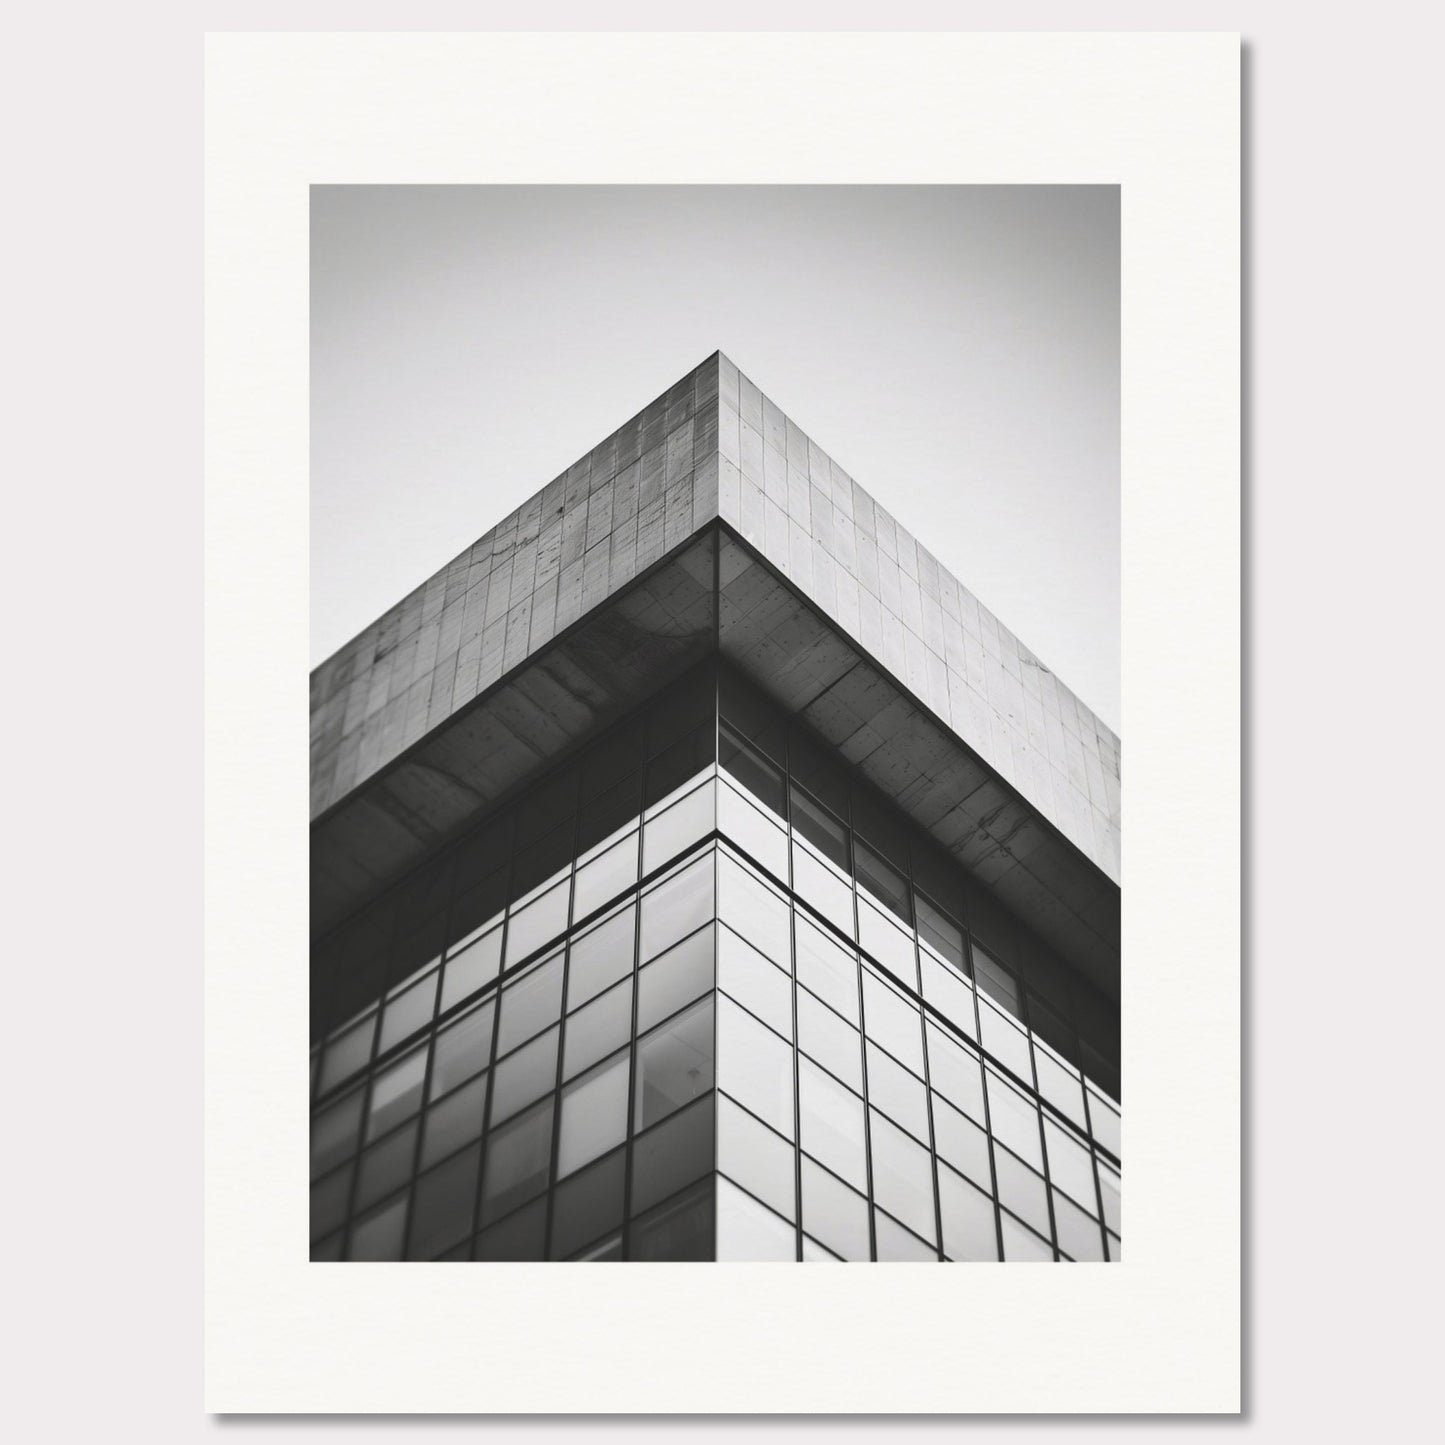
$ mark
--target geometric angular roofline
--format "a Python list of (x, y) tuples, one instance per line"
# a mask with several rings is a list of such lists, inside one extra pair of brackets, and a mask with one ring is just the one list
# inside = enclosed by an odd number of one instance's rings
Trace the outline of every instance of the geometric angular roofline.
[(318, 931), (431, 853), (476, 815), (636, 700), (716, 650), (820, 734), (1109, 996), (1117, 998), (1119, 933), (1119, 741), (927, 551), (721, 354), (715, 353), (312, 673), (313, 930)]

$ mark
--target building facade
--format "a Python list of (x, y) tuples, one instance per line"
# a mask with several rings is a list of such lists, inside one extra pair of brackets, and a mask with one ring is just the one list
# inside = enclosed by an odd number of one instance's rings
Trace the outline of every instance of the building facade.
[(1110, 1260), (1120, 1258), (1118, 741), (932, 557), (721, 355), (714, 355), (312, 674), (312, 1258), (318, 1260)]

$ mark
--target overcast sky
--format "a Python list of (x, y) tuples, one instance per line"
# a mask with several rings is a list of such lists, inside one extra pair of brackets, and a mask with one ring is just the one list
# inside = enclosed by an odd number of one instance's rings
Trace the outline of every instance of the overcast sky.
[(1119, 210), (1115, 187), (499, 187), (315, 187), (312, 194), (312, 656), (319, 663), (716, 349), (726, 353), (1117, 732), (1119, 712)]

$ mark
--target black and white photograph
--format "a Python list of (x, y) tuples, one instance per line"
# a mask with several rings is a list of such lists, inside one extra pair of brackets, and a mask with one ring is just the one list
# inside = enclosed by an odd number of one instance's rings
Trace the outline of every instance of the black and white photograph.
[(1118, 186), (315, 186), (311, 190), (310, 1260), (315, 1261), (1119, 1262), (1123, 1257), (1120, 1029), (1119, 447), (1120, 199)]

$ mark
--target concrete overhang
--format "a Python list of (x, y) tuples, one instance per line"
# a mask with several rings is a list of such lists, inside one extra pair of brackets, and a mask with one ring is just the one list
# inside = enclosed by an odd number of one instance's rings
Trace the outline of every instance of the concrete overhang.
[(715, 650), (785, 709), (801, 718), (952, 855), (969, 874), (1019, 916), (1111, 1001), (1119, 998), (1120, 888), (942, 720), (725, 522), (712, 521), (516, 667), (315, 820), (312, 833), (312, 927), (318, 935), (459, 835), (468, 825), (594, 733)]

